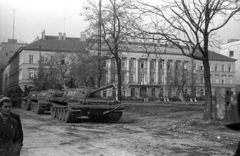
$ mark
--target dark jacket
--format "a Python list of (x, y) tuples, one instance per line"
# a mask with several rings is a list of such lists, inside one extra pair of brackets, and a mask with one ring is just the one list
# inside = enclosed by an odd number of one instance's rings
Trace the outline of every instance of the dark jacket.
[(21, 148), (20, 143), (21, 145), (18, 131), (18, 128), (17, 121), (11, 117), (4, 121), (1, 116), (0, 118), (0, 156), (17, 156)]
[(11, 112), (10, 115), (11, 117), (17, 121), (18, 128), (19, 136), (21, 143), (23, 143), (23, 136), (24, 138), (22, 127), (21, 120), (19, 115)]

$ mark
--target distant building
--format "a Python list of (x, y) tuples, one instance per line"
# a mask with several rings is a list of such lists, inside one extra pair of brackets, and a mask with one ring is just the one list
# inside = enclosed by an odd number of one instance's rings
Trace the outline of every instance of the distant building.
[[(189, 84), (184, 87), (185, 94), (196, 96), (205, 96), (204, 78), (204, 74), (202, 61), (194, 60), (183, 55), (179, 49), (172, 45), (162, 45), (154, 43), (147, 43), (144, 48), (142, 43), (130, 42), (132, 43), (121, 43), (120, 55), (122, 63), (122, 95), (136, 97), (171, 97), (175, 96), (181, 98), (180, 90), (169, 84), (171, 75), (179, 72), (180, 68), (189, 69), (195, 76), (188, 80), (195, 83), (192, 87), (189, 82)], [(6, 92), (19, 86), (19, 87), (23, 89), (25, 85), (28, 86), (32, 85), (32, 78), (39, 65), (39, 61), (41, 57), (48, 57), (50, 54), (62, 52), (67, 53), (76, 53), (86, 49), (86, 44), (92, 40), (86, 40), (86, 36), (82, 34), (81, 38), (67, 38), (65, 33), (61, 33), (57, 36), (46, 36), (44, 30), (42, 33), (42, 38), (24, 47), (19, 49), (9, 61), (7, 65), (4, 69), (4, 91)], [(235, 90), (235, 59), (213, 52), (209, 52), (212, 89), (213, 96), (215, 93), (215, 88), (228, 88), (234, 92)], [(103, 59), (107, 73), (104, 73), (102, 80), (102, 85), (105, 85), (117, 82), (116, 65), (114, 58), (109, 58), (107, 59)], [(105, 91), (102, 91), (102, 96), (116, 96), (116, 88), (111, 88)], [(102, 55), (108, 52), (107, 46), (102, 45)], [(97, 48), (93, 49), (94, 45), (91, 49), (97, 56)]]
[(3, 69), (6, 65), (9, 60), (20, 47), (23, 47), (27, 45), (26, 43), (19, 43), (18, 44), (17, 39), (8, 39), (8, 42), (3, 42), (1, 43), (0, 58), (0, 94), (2, 94), (3, 88), (3, 83), (2, 85), (3, 80), (2, 78), (3, 74), (2, 76)]
[[(189, 79), (189, 81), (195, 81), (194, 87), (189, 84), (184, 87), (185, 94), (196, 96), (205, 96), (204, 78), (204, 74), (202, 61), (192, 59), (183, 55), (179, 49), (171, 45), (167, 46), (163, 45), (152, 45), (156, 49), (153, 51), (148, 53), (143, 49), (139, 43), (132, 43), (130, 49), (126, 52), (121, 52), (122, 62), (122, 68), (126, 71), (125, 75), (122, 75), (123, 81), (123, 85), (122, 94), (126, 96), (139, 97), (171, 97), (175, 96), (181, 98), (180, 91), (168, 83), (171, 81), (171, 76), (179, 70), (181, 65), (184, 65), (184, 69), (191, 69), (195, 76)], [(214, 52), (209, 52), (211, 78), (212, 90), (212, 94), (215, 95), (215, 88), (228, 88), (234, 92), (235, 90), (235, 62), (236, 60), (229, 57), (224, 56)], [(115, 62), (114, 58), (106, 62), (106, 65), (108, 73), (105, 76), (106, 82), (110, 83), (112, 82), (116, 82), (117, 77), (114, 68), (116, 68)], [(115, 94), (115, 90), (110, 89), (102, 95), (108, 96), (112, 96)]]
[(236, 74), (236, 84), (240, 84), (240, 39), (231, 39), (227, 41), (229, 42), (225, 44), (223, 44), (221, 45), (220, 54), (224, 55), (231, 58), (236, 59), (235, 65), (236, 67), (236, 72), (235, 70)]
[[(3, 75), (4, 93), (6, 93), (11, 90), (15, 90), (19, 86), (23, 91), (25, 87), (25, 85), (28, 87), (33, 85), (33, 79), (35, 72), (39, 65), (39, 63), (40, 57), (43, 61), (46, 57), (50, 57), (51, 54), (63, 52), (64, 53), (71, 53), (78, 52), (84, 49), (84, 45), (86, 38), (83, 34), (81, 38), (74, 38), (66, 37), (65, 33), (61, 34), (60, 32), (58, 36), (49, 36), (45, 35), (45, 31), (43, 31), (42, 34), (42, 38), (33, 42), (29, 44), (24, 47), (19, 48), (17, 51), (11, 58), (8, 62), (6, 67), (4, 68)], [(62, 62), (64, 63), (64, 59)]]

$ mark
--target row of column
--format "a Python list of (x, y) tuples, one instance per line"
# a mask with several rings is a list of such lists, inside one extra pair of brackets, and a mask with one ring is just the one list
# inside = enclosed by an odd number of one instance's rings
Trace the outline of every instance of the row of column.
[[(160, 60), (158, 59), (156, 59), (155, 66), (156, 66), (155, 71), (155, 81), (157, 85), (159, 82), (159, 64)], [(150, 67), (151, 69), (151, 59), (147, 59), (147, 84), (150, 84), (150, 80), (151, 78), (150, 74), (151, 70)], [(135, 70), (136, 70), (135, 73), (135, 79), (138, 84), (139, 80), (139, 59), (137, 58), (136, 57), (135, 62), (136, 67)], [(129, 83), (130, 73), (130, 60), (132, 59), (128, 58), (126, 60), (126, 69), (128, 72), (126, 74), (127, 79), (127, 83)], [(167, 74), (167, 61), (169, 60), (164, 60), (163, 63), (163, 68), (164, 72), (163, 77), (164, 78), (163, 83), (166, 84)], [(108, 70), (108, 80), (110, 83), (111, 79), (111, 70)], [(108, 69), (111, 69), (111, 62), (113, 61), (109, 60), (108, 63)]]

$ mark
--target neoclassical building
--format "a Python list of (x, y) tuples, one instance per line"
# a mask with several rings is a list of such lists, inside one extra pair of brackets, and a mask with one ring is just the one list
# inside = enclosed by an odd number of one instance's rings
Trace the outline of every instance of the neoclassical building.
[[(122, 94), (126, 96), (143, 97), (171, 97), (176, 96), (181, 98), (180, 90), (176, 87), (170, 83), (171, 80), (176, 72), (181, 72), (181, 68), (188, 70), (188, 74), (193, 75), (188, 79), (189, 83), (184, 87), (184, 93), (195, 96), (201, 96), (205, 95), (204, 84), (203, 66), (202, 61), (192, 59), (183, 55), (180, 50), (175, 47), (171, 45), (155, 45), (154, 51), (148, 52), (137, 43), (133, 43), (129, 46), (132, 46), (131, 50), (124, 52), (123, 50), (121, 54), (122, 58), (122, 68), (126, 71), (123, 75), (123, 81)], [(235, 62), (236, 60), (219, 54), (214, 52), (210, 52), (209, 54), (211, 70), (211, 74), (212, 92), (215, 96), (215, 88), (227, 88), (234, 92), (235, 90)], [(110, 59), (106, 61), (106, 67), (108, 72), (105, 76), (106, 82), (110, 83), (116, 81), (116, 74), (114, 69), (116, 65), (114, 59)], [(111, 96), (115, 93), (110, 89), (102, 96)]]

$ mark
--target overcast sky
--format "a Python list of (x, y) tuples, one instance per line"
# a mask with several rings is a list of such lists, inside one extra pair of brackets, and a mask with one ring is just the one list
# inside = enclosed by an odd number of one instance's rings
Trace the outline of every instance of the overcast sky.
[[(44, 29), (47, 35), (53, 35), (57, 36), (59, 32), (64, 32), (64, 17), (65, 19), (65, 31), (67, 37), (80, 37), (80, 33), (85, 30), (87, 24), (84, 20), (78, 13), (81, 13), (83, 8), (82, 5), (87, 0), (0, 0), (0, 42), (6, 42), (8, 39), (13, 38), (13, 10), (15, 10), (15, 24), (14, 38), (18, 40), (18, 42), (31, 43), (38, 35), (41, 39), (41, 33)], [(240, 21), (231, 20), (226, 26), (219, 31), (219, 35), (225, 43), (229, 38), (235, 38), (240, 39)], [(235, 16), (240, 20), (240, 15)], [(158, 1), (156, 0), (148, 0), (151, 1)]]

